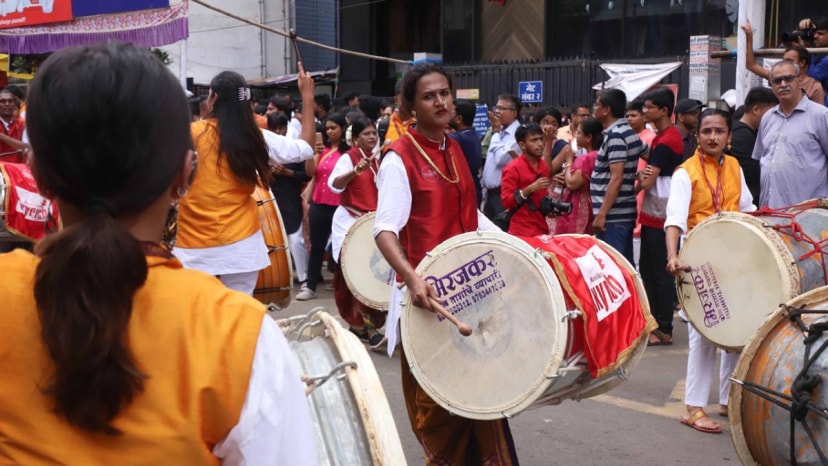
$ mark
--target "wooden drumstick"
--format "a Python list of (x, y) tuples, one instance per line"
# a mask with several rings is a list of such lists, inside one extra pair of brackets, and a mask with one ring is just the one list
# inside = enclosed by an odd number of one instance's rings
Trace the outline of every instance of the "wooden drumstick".
[(304, 71), (301, 57), (297, 41), (297, 35), (295, 29), (289, 29), (289, 37), (292, 43), (293, 47), (296, 57), (298, 63), (299, 71), (302, 72)]
[(458, 319), (452, 314), (442, 306), (438, 300), (432, 296), (428, 296), (432, 303), (432, 308), (437, 310), (437, 312), (443, 316), (458, 328), (459, 333), (464, 336), (470, 336), (473, 332), (472, 328), (467, 324), (463, 322)]

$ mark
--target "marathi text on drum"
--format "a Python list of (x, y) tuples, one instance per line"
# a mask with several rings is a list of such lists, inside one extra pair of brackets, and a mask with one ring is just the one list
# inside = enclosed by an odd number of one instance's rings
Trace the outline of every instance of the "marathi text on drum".
[(708, 328), (714, 327), (725, 321), (730, 319), (730, 314), (717, 278), (710, 263), (705, 263), (700, 267), (691, 269), (691, 275), (694, 286), (701, 302), (702, 307), (704, 311), (704, 325)]
[[(476, 277), (481, 275), (486, 271), (488, 267), (495, 267), (497, 264), (492, 250), (490, 250), (471, 261), (441, 277), (429, 276), (424, 279), (434, 287), (438, 294), (438, 299), (448, 294), (448, 290), (454, 291), (458, 285), (461, 286), (471, 281), (471, 277)], [(488, 261), (483, 259), (488, 257)]]
[[(495, 270), (489, 275), (472, 284), (477, 291), (472, 291), (472, 286), (467, 286), (458, 293), (445, 300), (440, 302), (452, 315), (456, 314), (470, 307), (474, 304), (478, 303), (495, 292), (507, 286), (505, 280), (503, 280), (499, 271)], [(444, 320), (444, 316), (438, 316), (438, 320)]]

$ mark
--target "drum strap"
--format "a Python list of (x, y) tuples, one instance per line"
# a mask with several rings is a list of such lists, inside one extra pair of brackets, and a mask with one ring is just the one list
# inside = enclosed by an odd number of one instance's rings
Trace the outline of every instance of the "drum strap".
[(798, 422), (802, 427), (823, 464), (828, 465), (828, 458), (823, 452), (823, 445), (819, 444), (806, 418), (808, 414), (812, 413), (824, 419), (828, 419), (828, 409), (824, 406), (815, 405), (811, 394), (821, 383), (821, 374), (809, 374), (810, 367), (818, 360), (828, 347), (828, 338), (812, 353), (812, 344), (822, 337), (823, 333), (828, 333), (828, 321), (817, 322), (806, 326), (802, 319), (802, 315), (809, 314), (817, 314), (828, 315), (828, 310), (808, 310), (784, 305), (787, 312), (789, 320), (795, 324), (805, 336), (803, 341), (805, 347), (803, 367), (791, 384), (791, 396), (751, 382), (730, 379), (742, 386), (746, 390), (790, 412), (789, 434), (790, 454), (789, 460), (791, 465), (797, 465), (796, 452), (796, 426)]

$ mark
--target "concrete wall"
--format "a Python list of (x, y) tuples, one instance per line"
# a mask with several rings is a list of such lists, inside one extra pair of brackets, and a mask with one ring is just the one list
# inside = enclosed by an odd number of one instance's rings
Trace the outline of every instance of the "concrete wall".
[[(294, 72), (290, 67), (290, 43), (279, 36), (215, 12), (190, 1), (189, 22), (190, 36), (186, 43), (186, 75), (194, 79), (195, 84), (209, 84), (212, 77), (224, 70), (236, 71), (248, 79), (278, 76)], [(291, 7), (293, 0), (211, 0), (212, 5), (237, 15), (279, 30), (288, 30), (291, 26)], [(181, 42), (164, 47), (173, 61), (169, 68), (179, 77), (181, 73)]]

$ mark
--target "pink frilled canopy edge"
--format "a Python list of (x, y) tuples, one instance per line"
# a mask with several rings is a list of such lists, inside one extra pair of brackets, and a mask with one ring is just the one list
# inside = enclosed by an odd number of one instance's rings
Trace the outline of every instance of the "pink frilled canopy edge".
[(188, 37), (188, 1), (173, 1), (168, 8), (84, 17), (69, 22), (0, 30), (0, 51), (13, 54), (38, 54), (52, 52), (69, 46), (84, 45), (110, 40), (133, 43), (143, 47), (155, 47), (174, 43)]

